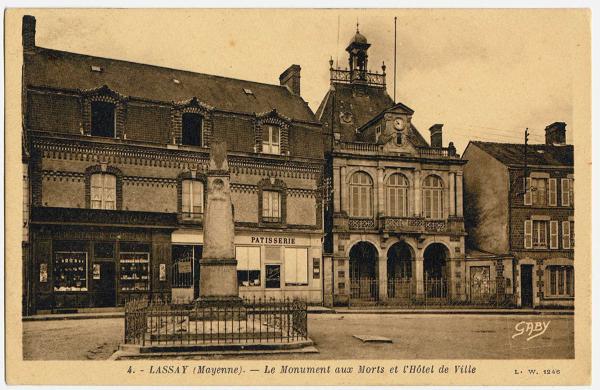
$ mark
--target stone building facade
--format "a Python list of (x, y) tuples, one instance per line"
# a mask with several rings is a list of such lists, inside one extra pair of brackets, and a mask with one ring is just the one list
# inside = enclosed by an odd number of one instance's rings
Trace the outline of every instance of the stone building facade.
[(464, 299), (464, 281), (465, 233), (463, 221), (462, 186), (463, 162), (451, 143), (448, 147), (442, 147), (442, 125), (431, 126), (431, 144), (427, 143), (412, 123), (413, 110), (401, 103), (395, 103), (386, 92), (385, 64), (380, 74), (367, 69), (369, 42), (358, 30), (346, 49), (349, 55), (349, 69), (336, 69), (330, 60), (330, 88), (316, 114), (327, 134), (326, 169), (331, 191), (326, 203), (325, 222), (327, 234), (324, 247), (324, 303), (336, 305), (370, 302), (418, 302), (428, 300)]
[(236, 235), (236, 253), (241, 296), (250, 297), (300, 297), (314, 303), (322, 301), (322, 183), (324, 162), (321, 124), (300, 95), (300, 66), (294, 65), (281, 74), (280, 85), (271, 85), (49, 49), (35, 46), (35, 17), (23, 17), (23, 118), (25, 175), (30, 207), (30, 220), (24, 233), (24, 243), (30, 244), (32, 250), (24, 256), (24, 312), (119, 305), (129, 297), (145, 294), (171, 294), (181, 300), (198, 297), (206, 176), (210, 144), (215, 140), (224, 140), (228, 146)]
[(467, 263), (475, 266), (491, 268), (487, 274), (504, 281), (506, 294), (514, 296), (515, 305), (526, 307), (559, 306), (574, 306), (574, 182), (573, 145), (566, 145), (566, 123), (556, 122), (546, 127), (546, 143), (533, 145), (483, 142), (470, 142), (462, 156), (468, 161), (464, 169), (466, 218), (469, 237), (469, 248), (493, 255), (488, 261), (483, 261), (479, 255), (468, 256)]

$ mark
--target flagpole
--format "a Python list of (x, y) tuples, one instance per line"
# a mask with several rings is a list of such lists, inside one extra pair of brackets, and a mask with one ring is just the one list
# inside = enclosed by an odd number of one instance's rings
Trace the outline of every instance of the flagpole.
[(394, 17), (394, 84), (393, 99), (395, 104), (396, 102), (396, 74), (397, 64), (396, 66), (397, 58), (397, 30), (396, 25), (397, 21), (397, 17)]

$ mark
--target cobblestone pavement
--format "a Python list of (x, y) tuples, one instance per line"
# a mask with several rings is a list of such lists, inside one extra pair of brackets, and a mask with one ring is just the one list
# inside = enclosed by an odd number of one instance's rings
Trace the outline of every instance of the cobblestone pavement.
[[(309, 333), (320, 353), (316, 354), (280, 355), (226, 356), (233, 359), (392, 359), (489, 359), (574, 358), (574, 327), (573, 316), (485, 315), (473, 315), (417, 314), (413, 315), (391, 314), (310, 314), (309, 319)], [(24, 359), (45, 360), (105, 360), (116, 350), (123, 336), (123, 318), (103, 319), (24, 322)], [(512, 338), (516, 331), (515, 326), (526, 328), (523, 322), (549, 322), (546, 332), (527, 342), (528, 333)], [(383, 336), (392, 339), (393, 344), (376, 344), (364, 343), (354, 338), (358, 334)], [(224, 358), (218, 355), (211, 358)]]

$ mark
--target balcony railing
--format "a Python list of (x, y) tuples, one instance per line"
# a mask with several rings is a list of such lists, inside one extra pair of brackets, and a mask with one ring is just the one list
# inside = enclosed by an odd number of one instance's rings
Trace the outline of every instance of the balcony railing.
[(386, 83), (386, 73), (373, 72), (357, 70), (348, 70), (336, 69), (330, 68), (330, 82), (344, 83), (361, 82), (365, 83), (370, 86), (385, 87)]
[[(454, 233), (460, 233), (464, 232), (464, 219), (460, 217), (452, 217), (442, 220), (431, 220), (420, 217), (381, 217), (377, 220), (372, 218), (347, 218), (338, 217), (335, 224), (337, 228), (343, 229), (347, 226), (348, 230), (355, 231), (373, 230), (379, 227), (384, 231), (414, 233), (437, 232)], [(348, 221), (346, 225), (345, 221)]]
[(336, 143), (336, 148), (340, 150), (350, 151), (367, 152), (377, 152), (382, 150), (382, 145), (372, 143), (362, 142), (347, 142), (341, 141)]
[(418, 148), (419, 156), (423, 158), (438, 158), (442, 157), (459, 158), (459, 157), (456, 153), (456, 149), (453, 147), (446, 147), (434, 148), (426, 147)]
[[(383, 152), (383, 146), (384, 145), (366, 142), (359, 142), (337, 141), (335, 145), (335, 150), (343, 151), (365, 153), (378, 153)], [(432, 158), (437, 159), (441, 158), (448, 159), (457, 159), (461, 157), (456, 153), (456, 149), (453, 147), (431, 148), (427, 147), (420, 147), (417, 150), (419, 158)]]

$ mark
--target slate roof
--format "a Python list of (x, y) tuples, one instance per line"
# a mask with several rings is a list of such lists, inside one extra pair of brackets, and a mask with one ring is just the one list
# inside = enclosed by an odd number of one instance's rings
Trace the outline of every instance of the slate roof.
[[(527, 161), (529, 165), (573, 166), (573, 145), (566, 145), (562, 146), (541, 144), (528, 145)], [(516, 144), (474, 141), (470, 141), (475, 145), (489, 154), (505, 165), (524, 165), (524, 144)]]
[[(330, 91), (326, 95), (317, 112), (316, 116), (323, 123), (330, 123), (331, 113), (333, 102), (333, 94), (335, 93), (335, 109), (333, 107), (335, 127), (340, 128), (341, 141), (360, 141), (375, 142), (375, 140), (366, 140), (356, 133), (356, 129), (359, 128), (382, 112), (394, 106), (394, 102), (383, 87), (366, 87), (366, 93), (356, 93), (352, 84), (334, 83), (335, 92)], [(415, 127), (411, 125), (411, 130), (408, 136), (411, 142), (416, 146), (427, 147), (428, 145), (426, 141)], [(351, 112), (353, 120), (351, 124), (341, 123), (339, 116), (341, 112)]]
[[(28, 71), (26, 83), (30, 86), (47, 87), (62, 89), (93, 89), (105, 85), (126, 96), (136, 97), (165, 102), (189, 100), (192, 96), (220, 110), (247, 113), (262, 113), (275, 109), (280, 113), (295, 120), (311, 122), (317, 122), (316, 118), (306, 102), (299, 96), (293, 94), (284, 86), (261, 83), (156, 66), (120, 60), (73, 53), (37, 47), (34, 52), (26, 55)], [(98, 66), (102, 68), (102, 72), (91, 71), (91, 66)], [(252, 94), (247, 94), (244, 89), (252, 90)], [(173, 82), (175, 78), (179, 83)]]

